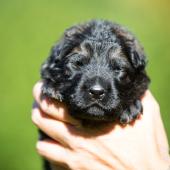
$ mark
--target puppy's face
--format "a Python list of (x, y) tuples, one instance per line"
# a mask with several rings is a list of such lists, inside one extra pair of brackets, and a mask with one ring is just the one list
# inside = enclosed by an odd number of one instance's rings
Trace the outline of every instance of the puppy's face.
[(88, 119), (100, 119), (105, 120), (110, 119), (111, 114), (120, 106), (122, 101), (121, 96), (122, 96), (121, 91), (125, 92), (123, 89), (129, 88), (133, 78), (133, 73), (134, 71), (123, 52), (118, 44), (114, 43), (111, 44), (106, 42), (103, 43), (97, 42), (86, 41), (81, 43), (79, 47), (75, 47), (71, 53), (66, 57), (68, 58), (65, 69), (68, 73), (68, 78), (71, 78), (72, 84), (72, 90), (66, 94), (65, 98), (69, 98), (70, 105), (74, 108), (75, 115), (77, 111), (78, 113), (74, 116)]
[[(58, 51), (54, 47), (53, 55), (49, 58), (48, 62), (43, 65), (42, 70), (42, 76), (46, 83), (44, 87), (43, 92), (49, 96), (57, 99), (61, 98), (68, 104), (71, 114), (75, 117), (81, 119), (112, 121), (120, 116), (118, 115), (142, 95), (147, 86), (145, 81), (148, 80), (145, 74), (142, 64), (143, 60), (137, 61), (140, 58), (135, 50), (133, 56), (133, 61), (128, 55), (127, 47), (120, 40), (120, 38), (110, 29), (110, 33), (109, 30), (105, 32), (105, 37), (109, 37), (109, 39), (98, 39), (93, 35), (94, 31), (86, 37), (78, 41), (74, 39), (76, 34), (71, 35), (72, 41), (69, 41), (66, 47), (67, 50), (63, 50), (64, 52), (59, 51), (60, 57), (56, 58), (56, 54)], [(103, 30), (98, 30), (102, 34)], [(62, 44), (63, 47), (66, 44)]]

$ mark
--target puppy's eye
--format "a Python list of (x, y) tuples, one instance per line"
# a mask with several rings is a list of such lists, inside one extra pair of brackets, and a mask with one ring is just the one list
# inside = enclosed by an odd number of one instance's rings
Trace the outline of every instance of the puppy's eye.
[(122, 68), (118, 66), (114, 66), (114, 70), (117, 74), (118, 73), (123, 70), (122, 69)]
[(74, 66), (80, 67), (84, 65), (83, 61), (81, 60), (80, 61), (76, 61), (74, 64), (76, 65)]
[(128, 82), (130, 81), (130, 78), (127, 72), (124, 72), (121, 77), (122, 80)]
[(120, 84), (124, 85), (130, 83), (131, 79), (130, 80), (130, 75), (128, 74), (130, 74), (126, 67), (125, 67), (120, 64), (114, 63), (113, 68), (115, 75), (116, 78)]
[(114, 72), (118, 73), (119, 72), (122, 70), (121, 64), (118, 64), (120, 63), (113, 61), (115, 60), (111, 60), (110, 63), (110, 65)]
[(118, 79), (121, 84), (126, 84), (130, 83), (131, 80), (129, 75), (128, 72), (127, 72), (124, 70), (123, 70), (119, 73), (118, 78)]
[(72, 62), (74, 68), (77, 69), (81, 68), (82, 67), (88, 63), (88, 58), (84, 56), (78, 56), (75, 58), (74, 59)]

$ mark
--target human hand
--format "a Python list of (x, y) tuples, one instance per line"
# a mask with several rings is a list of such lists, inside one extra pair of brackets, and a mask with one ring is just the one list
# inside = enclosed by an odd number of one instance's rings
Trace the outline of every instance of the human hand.
[(32, 119), (36, 126), (52, 138), (37, 142), (37, 150), (39, 154), (55, 164), (61, 164), (73, 170), (168, 170), (168, 166), (170, 165), (170, 158), (168, 152), (169, 148), (166, 136), (160, 115), (159, 106), (149, 91), (146, 92), (142, 99), (143, 108), (144, 110), (142, 116), (132, 124), (127, 125), (124, 127), (118, 124), (115, 125), (111, 124), (104, 128), (96, 130), (90, 129), (84, 129), (77, 120), (73, 119), (69, 114), (66, 106), (62, 103), (57, 102), (47, 98), (41, 99), (41, 90), (42, 82), (40, 82), (35, 85), (33, 94), (38, 107), (34, 107), (32, 114)]

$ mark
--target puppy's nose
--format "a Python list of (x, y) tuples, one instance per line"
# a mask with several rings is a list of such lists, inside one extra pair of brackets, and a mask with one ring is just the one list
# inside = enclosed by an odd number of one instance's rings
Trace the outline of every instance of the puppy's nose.
[(97, 99), (102, 97), (103, 95), (104, 97), (105, 92), (104, 88), (99, 84), (95, 84), (97, 85), (93, 85), (89, 90), (89, 93), (92, 97)]

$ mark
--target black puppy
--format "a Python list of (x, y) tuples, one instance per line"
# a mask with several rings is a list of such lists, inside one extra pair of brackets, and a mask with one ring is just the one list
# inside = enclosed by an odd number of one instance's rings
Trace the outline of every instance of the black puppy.
[(120, 25), (106, 21), (96, 20), (83, 24), (74, 26), (65, 31), (64, 35), (58, 44), (54, 46), (50, 55), (46, 62), (42, 65), (41, 76), (45, 83), (42, 90), (44, 94), (50, 97), (64, 102), (68, 105), (72, 116), (78, 119), (96, 122), (97, 121), (113, 121), (118, 120), (124, 124), (128, 123), (135, 119), (142, 112), (142, 108), (140, 98), (144, 93), (148, 86), (149, 80), (145, 71), (146, 59), (142, 48), (137, 40), (133, 35)]
[(68, 105), (70, 114), (75, 118), (82, 120), (82, 123), (86, 124), (90, 123), (96, 126), (102, 122), (118, 121), (123, 124), (126, 124), (136, 119), (142, 112), (142, 107), (140, 99), (148, 87), (149, 79), (145, 72), (146, 60), (143, 49), (133, 34), (128, 31), (123, 27), (117, 24), (108, 21), (98, 20), (94, 20), (87, 23), (74, 26), (66, 30), (60, 41), (54, 46), (48, 59), (42, 66), (41, 71), (41, 76), (44, 81), (44, 85), (42, 89), (43, 93), (49, 97), (65, 102)]

